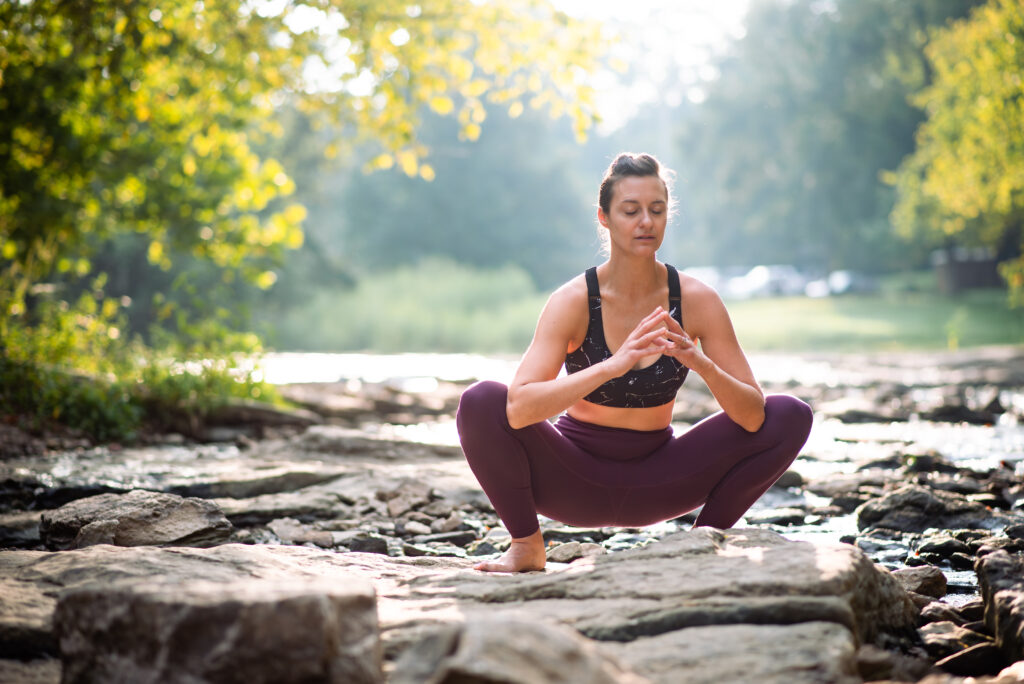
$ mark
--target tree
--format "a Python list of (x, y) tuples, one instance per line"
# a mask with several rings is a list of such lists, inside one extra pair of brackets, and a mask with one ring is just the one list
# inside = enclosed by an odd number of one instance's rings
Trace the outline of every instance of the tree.
[(22, 315), (28, 287), (56, 273), (87, 273), (92, 249), (115, 235), (144, 235), (148, 260), (168, 270), (175, 254), (189, 254), (218, 266), (226, 282), (239, 276), (268, 287), (275, 277), (269, 267), (284, 249), (301, 245), (304, 207), (286, 201), (295, 184), (276, 160), (261, 157), (253, 150), (282, 131), (274, 112), (286, 103), (331, 122), (344, 138), (330, 141), (326, 153), (340, 154), (352, 140), (372, 140), (383, 149), (372, 164), (379, 169), (397, 164), (408, 175), (435, 176), (415, 131), (423, 108), (457, 116), (464, 138), (477, 138), (485, 115), (484, 98), (518, 111), (525, 103), (570, 115), (580, 136), (594, 117), (590, 90), (581, 82), (602, 44), (592, 26), (571, 21), (541, 0), (485, 4), (468, 0), (425, 0), (414, 5), (394, 0), (319, 0), (255, 3), (240, 0), (60, 1), (33, 0), (0, 4), (0, 244), (0, 334), (13, 317)]
[(893, 211), (893, 224), (906, 235), (945, 236), (967, 244), (992, 246), (1005, 260), (1000, 269), (1011, 288), (1011, 302), (1024, 306), (1024, 257), (1020, 256), (1024, 212), (1024, 14), (1017, 0), (992, 0), (971, 12), (970, 16), (936, 33), (926, 51), (935, 79), (913, 99), (928, 115), (917, 131), (917, 147), (893, 176), (899, 199)]
[(878, 174), (897, 165), (913, 148), (913, 133), (922, 115), (905, 100), (930, 79), (923, 53), (928, 28), (964, 14), (977, 0), (839, 0), (833, 3), (798, 0), (794, 2), (762, 2), (754, 5), (746, 23), (746, 34), (717, 66), (720, 77), (706, 85), (707, 98), (681, 128), (680, 192), (684, 212), (699, 240), (712, 245), (716, 261), (737, 264), (784, 262), (821, 270), (845, 267), (877, 271), (905, 264), (914, 258), (891, 232), (888, 219), (894, 193)]

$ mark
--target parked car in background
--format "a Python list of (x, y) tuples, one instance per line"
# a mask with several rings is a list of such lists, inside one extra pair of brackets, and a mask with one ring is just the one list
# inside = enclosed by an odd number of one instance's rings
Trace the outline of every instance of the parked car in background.
[(752, 268), (743, 275), (731, 278), (726, 283), (722, 291), (723, 296), (739, 299), (758, 297), (803, 295), (810, 279), (793, 266), (776, 264), (777, 265), (759, 265)]
[(821, 297), (857, 293), (866, 293), (876, 291), (878, 286), (875, 279), (865, 274), (847, 270), (832, 271), (826, 278), (808, 282), (805, 288), (805, 294), (810, 297)]

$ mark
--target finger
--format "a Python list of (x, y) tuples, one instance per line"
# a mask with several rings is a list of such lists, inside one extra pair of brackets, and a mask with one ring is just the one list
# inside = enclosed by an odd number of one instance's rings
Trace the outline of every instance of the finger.
[(679, 333), (684, 333), (685, 331), (676, 319), (672, 315), (667, 315), (665, 318), (671, 331)]
[(645, 334), (649, 331), (658, 329), (663, 330), (663, 318), (668, 314), (662, 310), (659, 314), (655, 315), (653, 314), (640, 322), (632, 332), (631, 335), (641, 335)]

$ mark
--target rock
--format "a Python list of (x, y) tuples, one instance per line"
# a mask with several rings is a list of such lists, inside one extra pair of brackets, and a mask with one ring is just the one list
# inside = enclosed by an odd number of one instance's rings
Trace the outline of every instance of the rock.
[(923, 532), (930, 528), (973, 528), (994, 529), (1008, 524), (1014, 519), (1007, 514), (987, 509), (984, 505), (970, 501), (963, 496), (948, 492), (936, 491), (917, 485), (905, 485), (877, 499), (873, 499), (860, 506), (856, 511), (858, 528), (881, 527), (909, 532)]
[(230, 534), (232, 526), (218, 506), (208, 501), (142, 490), (134, 490), (125, 494), (104, 494), (72, 502), (56, 510), (43, 513), (41, 519), (40, 534), (49, 549), (79, 548), (99, 543), (108, 543), (122, 546), (163, 545), (206, 546), (225, 541)]
[(804, 478), (799, 472), (792, 470), (788, 470), (771, 486), (779, 488), (799, 488), (803, 486), (805, 482)]
[(948, 559), (953, 553), (970, 554), (970, 547), (964, 542), (956, 539), (950, 536), (941, 536), (929, 538), (919, 545), (916, 550), (919, 553), (934, 553)]
[(367, 580), (353, 574), (344, 581), (291, 581), (240, 579), (229, 583), (196, 581), (186, 584), (131, 580), (112, 584), (97, 584), (67, 591), (58, 599), (53, 628), (60, 647), (64, 683), (104, 681), (217, 681), (283, 683), (308, 681), (367, 683), (383, 682), (374, 589)]
[(563, 563), (569, 563), (577, 559), (601, 555), (607, 552), (601, 545), (590, 543), (582, 543), (573, 541), (557, 545), (547, 550), (547, 560), (552, 562)]
[(786, 507), (788, 508), (777, 508), (751, 513), (747, 513), (744, 517), (747, 523), (751, 525), (769, 524), (782, 526), (799, 525), (804, 524), (806, 516), (806, 511), (799, 508)]
[(426, 543), (435, 542), (446, 543), (461, 547), (465, 546), (476, 540), (476, 533), (471, 531), (461, 531), (433, 534), (415, 537), (412, 539), (416, 543)]
[(403, 524), (404, 533), (408, 535), (429, 535), (432, 531), (430, 527), (425, 524), (414, 520), (411, 520)]
[(609, 651), (628, 667), (655, 684), (721, 684), (725, 682), (769, 684), (860, 684), (855, 657), (855, 639), (845, 627), (829, 622), (807, 622), (793, 625), (721, 625), (688, 628), (624, 644), (610, 645)]
[(327, 490), (322, 487), (311, 487), (290, 492), (267, 494), (245, 499), (225, 498), (212, 499), (213, 503), (221, 508), (230, 522), (237, 526), (249, 526), (266, 524), (275, 519), (290, 518), (305, 522), (320, 519), (336, 518), (349, 512), (349, 504), (353, 503), (337, 493)]
[(904, 568), (893, 571), (892, 574), (905, 590), (936, 598), (945, 596), (947, 589), (947, 579), (940, 569), (930, 566), (922, 566), (913, 568)]
[(42, 658), (28, 661), (6, 660), (0, 660), (0, 684), (61, 684), (61, 666), (60, 661), (54, 658)]
[(946, 621), (951, 622), (959, 626), (963, 626), (966, 621), (962, 615), (955, 609), (951, 606), (940, 601), (932, 601), (925, 606), (922, 610), (920, 616), (923, 622), (937, 622)]
[(441, 533), (452, 532), (460, 529), (463, 525), (463, 520), (461, 516), (458, 512), (453, 511), (447, 518), (435, 520), (430, 526), (430, 530), (435, 533)]
[(868, 644), (858, 648), (855, 655), (857, 670), (861, 678), (866, 681), (874, 681), (888, 679), (892, 673), (894, 668), (893, 654), (876, 646)]
[(383, 554), (388, 555), (388, 542), (387, 538), (377, 534), (360, 530), (354, 530), (343, 532), (333, 532), (333, 544), (343, 546), (352, 551), (359, 552)]
[(313, 529), (297, 520), (287, 518), (272, 520), (267, 526), (281, 541), (287, 544), (305, 544), (310, 543), (323, 548), (331, 548), (336, 544), (333, 534), (329, 531)]
[(392, 490), (377, 490), (376, 499), (386, 502), (388, 514), (392, 517), (396, 518), (409, 511), (429, 503), (430, 499), (431, 487), (423, 482), (411, 480), (407, 480)]
[(613, 659), (571, 629), (532, 621), (488, 619), (471, 619), (458, 628), (442, 628), (405, 652), (389, 678), (390, 684), (413, 684), (449, 682), (471, 682), (479, 684), (569, 684), (586, 682), (596, 684), (643, 684), (647, 680), (627, 671)]
[(998, 550), (978, 559), (975, 566), (982, 598), (985, 604), (984, 616), (985, 622), (1008, 663), (1024, 659), (1024, 557), (1011, 555), (1003, 550)]
[(948, 656), (936, 662), (936, 666), (951, 674), (962, 676), (989, 675), (999, 673), (1005, 663), (997, 646), (991, 643), (980, 643)]
[(368, 458), (385, 461), (439, 459), (437, 458), (462, 459), (464, 458), (460, 447), (409, 442), (372, 437), (362, 431), (333, 425), (316, 425), (309, 428), (291, 443), (294, 450), (312, 452), (350, 458)]
[(10, 513), (0, 514), (0, 547), (13, 548), (22, 548), (36, 546), (42, 543), (39, 530), (40, 524), (40, 511), (20, 511)]
[(941, 621), (927, 624), (918, 630), (930, 655), (937, 659), (941, 659), (975, 645), (992, 643), (991, 639), (983, 635), (961, 627), (952, 622)]

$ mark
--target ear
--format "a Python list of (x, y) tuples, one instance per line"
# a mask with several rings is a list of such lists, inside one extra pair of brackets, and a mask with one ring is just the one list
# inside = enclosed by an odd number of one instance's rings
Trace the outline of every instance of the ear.
[(597, 217), (599, 222), (604, 228), (608, 228), (608, 221), (607, 216), (601, 207), (598, 207), (597, 212)]

